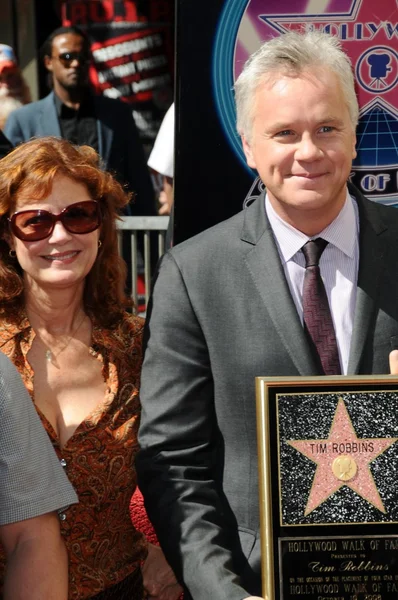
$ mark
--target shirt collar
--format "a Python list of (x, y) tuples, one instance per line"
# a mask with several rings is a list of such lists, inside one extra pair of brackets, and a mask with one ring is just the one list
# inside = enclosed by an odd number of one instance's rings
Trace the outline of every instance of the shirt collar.
[(56, 112), (58, 118), (62, 117), (64, 113), (69, 114), (79, 114), (83, 113), (92, 115), (94, 112), (94, 100), (93, 96), (90, 91), (83, 94), (81, 102), (78, 110), (75, 110), (65, 105), (54, 91), (54, 97)]
[(322, 231), (317, 235), (312, 238), (301, 232), (283, 220), (275, 211), (266, 194), (265, 201), (265, 210), (275, 237), (281, 258), (284, 263), (288, 262), (302, 247), (309, 239), (321, 237), (339, 249), (350, 258), (354, 258), (355, 246), (359, 230), (359, 226), (358, 209), (355, 201), (350, 195), (347, 190), (345, 203), (336, 218)]

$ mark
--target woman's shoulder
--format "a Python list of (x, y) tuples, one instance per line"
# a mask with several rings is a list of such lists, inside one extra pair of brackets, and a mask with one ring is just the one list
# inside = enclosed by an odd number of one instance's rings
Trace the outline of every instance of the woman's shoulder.
[(117, 352), (118, 349), (124, 352), (128, 350), (134, 353), (141, 352), (144, 324), (145, 320), (140, 317), (124, 312), (120, 317), (113, 327), (106, 328), (96, 325), (94, 326), (93, 337), (94, 342)]
[(145, 322), (143, 318), (133, 315), (125, 311), (121, 316), (116, 325), (114, 329), (109, 330), (109, 335), (113, 336), (133, 342), (137, 343), (137, 342), (141, 343), (144, 327)]
[(135, 333), (140, 336), (143, 332), (145, 321), (142, 317), (137, 316), (127, 312), (124, 312), (120, 320), (120, 326), (123, 331), (130, 333)]
[(5, 316), (0, 317), (0, 347), (6, 344), (11, 340), (17, 337), (20, 333), (25, 331), (30, 330), (31, 327), (27, 318), (24, 313), (21, 318), (15, 315)]

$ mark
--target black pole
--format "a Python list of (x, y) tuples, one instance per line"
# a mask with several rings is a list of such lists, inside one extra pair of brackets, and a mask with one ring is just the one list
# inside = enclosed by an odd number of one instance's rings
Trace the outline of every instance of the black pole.
[(12, 46), (14, 51), (19, 63), (19, 53), (18, 30), (18, 17), (17, 0), (11, 0), (12, 32)]

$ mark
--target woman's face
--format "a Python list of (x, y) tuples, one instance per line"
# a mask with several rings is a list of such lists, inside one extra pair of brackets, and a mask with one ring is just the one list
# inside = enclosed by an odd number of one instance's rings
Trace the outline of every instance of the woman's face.
[[(49, 292), (53, 289), (61, 289), (81, 286), (85, 278), (90, 271), (97, 257), (100, 229), (84, 234), (73, 234), (66, 230), (61, 221), (57, 221), (52, 232), (47, 238), (37, 241), (23, 241), (11, 234), (10, 247), (15, 250), (19, 264), (24, 272), (25, 285), (29, 288), (34, 285), (44, 288)], [(41, 200), (30, 200), (27, 191), (17, 197), (16, 204), (14, 212), (25, 210), (41, 209), (57, 215), (64, 209), (70, 205), (79, 202), (92, 201), (86, 186), (65, 176), (60, 175), (55, 177), (50, 195)]]

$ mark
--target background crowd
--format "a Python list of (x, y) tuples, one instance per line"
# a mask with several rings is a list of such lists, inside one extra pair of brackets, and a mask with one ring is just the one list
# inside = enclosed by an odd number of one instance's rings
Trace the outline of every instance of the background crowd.
[(40, 58), (48, 73), (48, 79), (52, 92), (41, 100), (31, 103), (31, 96), (12, 48), (0, 43), (0, 127), (11, 146), (3, 138), (4, 154), (13, 146), (32, 138), (52, 135), (59, 136), (73, 143), (90, 145), (99, 153), (104, 167), (113, 172), (121, 184), (132, 193), (132, 199), (123, 210), (124, 215), (170, 215), (173, 199), (172, 187), (173, 171), (174, 118), (172, 107), (167, 113), (159, 133), (161, 140), (157, 141), (148, 162), (131, 109), (127, 103), (95, 94), (90, 84), (89, 71), (92, 61), (89, 38), (79, 29), (73, 26), (58, 28), (51, 33), (40, 50)]

